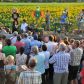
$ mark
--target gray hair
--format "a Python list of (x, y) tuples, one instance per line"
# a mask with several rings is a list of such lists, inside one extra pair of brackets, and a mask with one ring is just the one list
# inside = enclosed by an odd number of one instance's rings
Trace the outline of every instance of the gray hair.
[(66, 49), (66, 44), (62, 43), (59, 45), (59, 50), (61, 51), (65, 51)]
[(18, 32), (16, 31), (12, 33), (14, 34), (12, 35), (17, 36), (18, 34)]

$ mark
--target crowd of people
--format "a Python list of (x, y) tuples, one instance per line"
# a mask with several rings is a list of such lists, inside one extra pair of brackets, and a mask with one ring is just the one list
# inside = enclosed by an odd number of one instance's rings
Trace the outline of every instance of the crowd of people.
[(40, 33), (36, 32), (28, 31), (28, 33), (24, 33), (18, 34), (18, 32), (17, 31), (13, 32), (13, 34), (9, 36), (7, 33), (11, 34), (10, 33), (9, 31), (5, 30), (6, 34), (2, 35), (0, 35), (0, 84), (50, 84), (84, 84), (84, 39), (78, 40), (66, 37), (63, 39), (58, 36), (54, 35), (41, 35)]

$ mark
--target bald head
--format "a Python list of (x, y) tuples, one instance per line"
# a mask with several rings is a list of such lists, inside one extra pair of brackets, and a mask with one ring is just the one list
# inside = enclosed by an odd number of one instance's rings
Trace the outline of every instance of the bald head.
[(31, 58), (28, 63), (28, 66), (33, 69), (36, 65), (36, 63), (37, 63), (35, 58)]
[(66, 45), (63, 43), (59, 45), (59, 50), (61, 51), (65, 51), (66, 49)]

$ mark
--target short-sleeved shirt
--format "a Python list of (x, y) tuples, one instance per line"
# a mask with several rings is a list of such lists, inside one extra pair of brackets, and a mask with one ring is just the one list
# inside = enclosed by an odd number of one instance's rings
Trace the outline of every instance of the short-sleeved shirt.
[(25, 65), (27, 59), (27, 55), (23, 54), (22, 55), (20, 54), (16, 54), (16, 65)]
[(45, 72), (45, 55), (41, 53), (37, 53), (39, 54), (35, 55), (35, 59), (37, 60), (37, 64), (36, 65), (35, 70), (41, 72), (41, 74), (44, 74)]
[(80, 48), (76, 48), (74, 49), (70, 52), (71, 58), (71, 60), (70, 65), (73, 66), (79, 66), (80, 65), (81, 57), (82, 59), (83, 50)]
[(37, 71), (31, 70), (33, 71), (28, 70), (26, 71), (21, 72), (21, 73), (18, 80), (18, 84), (41, 84), (42, 82), (41, 77), (41, 73)]
[(14, 44), (18, 50), (19, 48), (20, 50), (20, 48), (25, 46), (25, 43), (20, 41), (18, 41)]
[(2, 50), (3, 54), (4, 52), (7, 58), (8, 55), (13, 55), (15, 57), (17, 49), (15, 48), (17, 47), (10, 45), (12, 46), (4, 46)]

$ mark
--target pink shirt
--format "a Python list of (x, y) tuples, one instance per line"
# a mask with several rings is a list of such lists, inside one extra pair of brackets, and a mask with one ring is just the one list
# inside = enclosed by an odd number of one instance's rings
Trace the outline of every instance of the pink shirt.
[(14, 45), (16, 46), (17, 50), (20, 49), (20, 48), (25, 46), (25, 43), (21, 42), (22, 41), (17, 41)]

